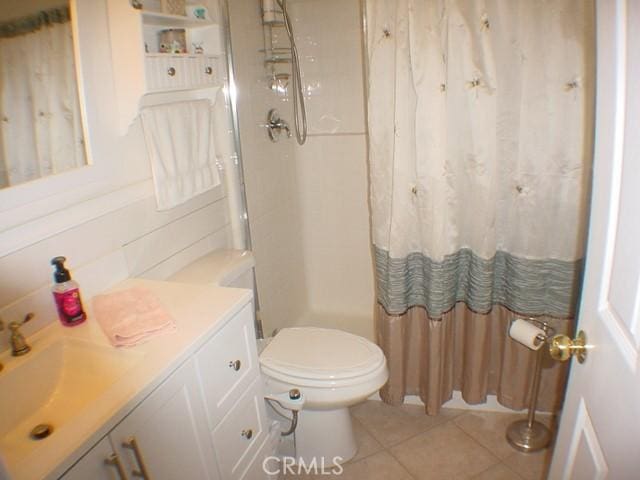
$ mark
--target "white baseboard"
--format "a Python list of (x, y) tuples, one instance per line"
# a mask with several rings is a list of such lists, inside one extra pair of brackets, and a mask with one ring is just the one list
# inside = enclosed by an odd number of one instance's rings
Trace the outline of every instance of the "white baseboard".
[[(499, 404), (495, 395), (488, 395), (486, 403), (473, 405), (465, 402), (460, 392), (455, 390), (453, 393), (453, 397), (442, 406), (445, 408), (461, 409), (475, 411), (484, 411), (506, 413), (523, 413), (527, 410), (516, 410), (510, 409)], [(407, 395), (404, 400), (404, 404), (417, 405), (423, 406), (424, 404), (418, 395)], [(378, 392), (369, 397), (369, 400), (382, 401)], [(536, 412), (539, 413), (544, 414), (544, 412)]]

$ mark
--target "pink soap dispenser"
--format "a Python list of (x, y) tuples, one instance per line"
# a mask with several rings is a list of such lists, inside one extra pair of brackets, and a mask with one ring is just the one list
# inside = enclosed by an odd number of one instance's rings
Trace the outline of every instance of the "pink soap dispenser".
[(78, 283), (71, 279), (70, 272), (64, 267), (65, 257), (60, 256), (52, 259), (51, 264), (55, 266), (54, 279), (55, 283), (52, 289), (55, 302), (57, 307), (59, 318), (62, 324), (69, 327), (78, 325), (82, 323), (86, 320), (86, 315), (83, 309)]

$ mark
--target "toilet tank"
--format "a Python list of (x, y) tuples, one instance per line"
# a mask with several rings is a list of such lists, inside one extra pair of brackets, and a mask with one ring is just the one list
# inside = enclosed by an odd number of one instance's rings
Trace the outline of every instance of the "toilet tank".
[(166, 280), (184, 283), (213, 284), (219, 286), (254, 289), (254, 270), (255, 262), (251, 251), (221, 249), (212, 252), (196, 260), (171, 276)]

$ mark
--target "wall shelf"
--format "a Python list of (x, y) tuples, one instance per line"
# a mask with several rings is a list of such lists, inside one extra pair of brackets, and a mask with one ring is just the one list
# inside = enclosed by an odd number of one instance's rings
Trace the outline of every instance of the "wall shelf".
[[(202, 20), (188, 17), (134, 9), (126, 0), (107, 0), (112, 58), (118, 114), (118, 124), (120, 133), (124, 135), (137, 116), (146, 95), (205, 89), (220, 87), (223, 83), (225, 72), (224, 52), (220, 26), (211, 20)], [(185, 30), (187, 54), (160, 53), (159, 32), (169, 28)], [(204, 51), (196, 54), (196, 47)]]
[(174, 15), (157, 12), (143, 10), (141, 14), (144, 23), (148, 25), (152, 25), (171, 28), (184, 28), (203, 27), (214, 25), (214, 23), (208, 20), (202, 20), (179, 15)]

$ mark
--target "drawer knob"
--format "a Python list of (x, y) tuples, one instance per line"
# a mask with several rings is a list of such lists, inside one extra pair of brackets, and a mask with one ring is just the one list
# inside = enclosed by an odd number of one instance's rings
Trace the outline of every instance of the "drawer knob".
[(228, 366), (234, 370), (237, 371), (239, 371), (241, 367), (241, 362), (240, 360), (236, 360), (234, 361), (230, 361)]
[(212, 75), (213, 71), (212, 67), (209, 66), (205, 68), (205, 73), (208, 75)]
[(253, 434), (252, 428), (247, 430), (243, 430), (240, 434), (248, 440), (252, 438)]
[(170, 76), (175, 76), (176, 72), (176, 69), (174, 67), (170, 67), (169, 69), (168, 67), (167, 74)]

